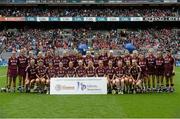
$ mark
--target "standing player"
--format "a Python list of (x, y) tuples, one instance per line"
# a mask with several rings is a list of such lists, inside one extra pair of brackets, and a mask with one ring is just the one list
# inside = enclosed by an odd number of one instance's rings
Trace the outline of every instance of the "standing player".
[(36, 60), (37, 66), (39, 62), (42, 62), (44, 66), (45, 61), (44, 60), (43, 53), (41, 52), (39, 52)]
[[(16, 57), (16, 52), (14, 51), (12, 51), (12, 56), (9, 58), (8, 63), (8, 70), (7, 75), (8, 73), (8, 81), (9, 79), (8, 84), (8, 86), (7, 87), (9, 92), (9, 89), (12, 89), (13, 92), (15, 92), (16, 86), (16, 78), (18, 74), (18, 59)], [(11, 85), (13, 81), (13, 88), (11, 88)]]
[(114, 57), (113, 52), (111, 49), (108, 54), (108, 62), (111, 61), (112, 61), (114, 67), (116, 65), (115, 62), (116, 58)]
[[(67, 68), (69, 63), (69, 59), (68, 55), (66, 51), (64, 51), (63, 54), (62, 60), (61, 60), (63, 64), (64, 67)], [(73, 63), (73, 62), (72, 61), (72, 63)]]
[(43, 61), (39, 60), (38, 65), (36, 69), (36, 77), (37, 77), (36, 81), (36, 85), (35, 89), (36, 89), (41, 93), (45, 92), (44, 91), (45, 86), (48, 75), (47, 77), (47, 70), (43, 63)]
[(58, 68), (59, 66), (60, 61), (61, 63), (61, 58), (59, 56), (58, 52), (55, 52), (55, 55), (53, 59), (53, 64), (55, 68)]
[(26, 76), (26, 71), (25, 71), (28, 65), (28, 60), (26, 56), (25, 55), (24, 49), (21, 49), (20, 52), (18, 59), (17, 57), (18, 61), (18, 69), (19, 81), (19, 85), (18, 89), (21, 93), (24, 89)]
[(154, 55), (153, 54), (153, 49), (149, 49), (147, 59), (146, 57), (147, 61), (148, 73), (148, 90), (150, 90), (151, 86), (151, 79), (152, 81), (152, 90), (155, 90), (155, 67), (156, 59)]
[(56, 68), (56, 77), (66, 77), (66, 69), (67, 68), (63, 67), (63, 63), (61, 61), (59, 64), (59, 67)]
[(105, 50), (102, 50), (101, 53), (100, 57), (99, 55), (99, 60), (103, 61), (103, 65), (106, 66), (108, 65), (108, 58), (107, 54)]
[(171, 51), (169, 50), (167, 50), (166, 55), (164, 59), (164, 74), (166, 81), (166, 87), (168, 92), (173, 92), (174, 90), (173, 86), (174, 86), (173, 80), (173, 76), (175, 73), (174, 74), (175, 65), (175, 61), (172, 55), (171, 56)]
[(26, 69), (26, 78), (25, 82), (26, 92), (30, 92), (30, 90), (33, 86), (35, 82), (37, 77), (36, 78), (36, 73), (35, 60), (33, 59), (31, 59), (29, 65)]
[(87, 65), (86, 70), (87, 77), (95, 77), (96, 75), (96, 71), (94, 65), (93, 67), (93, 63), (94, 62), (90, 61), (88, 63), (88, 67)]
[(128, 50), (125, 50), (125, 53), (123, 58), (124, 62), (124, 63), (129, 62), (131, 63), (131, 55), (130, 55)]
[(155, 68), (156, 70), (156, 75), (157, 87), (156, 88), (158, 92), (161, 91), (159, 92), (163, 91), (163, 86), (164, 82), (163, 84), (164, 72), (164, 59), (162, 54), (159, 50), (157, 53), (156, 64)]
[(133, 81), (133, 85), (135, 89), (134, 91), (137, 92), (142, 91), (142, 84), (141, 86), (142, 80), (140, 79), (141, 73), (141, 69), (137, 64), (137, 60), (132, 60), (132, 67), (130, 69), (130, 73), (132, 76), (134, 80)]
[(136, 50), (134, 50), (132, 54), (131, 60), (136, 60), (137, 64), (139, 60), (138, 54), (138, 51)]
[(83, 61), (81, 60), (79, 60), (78, 63), (79, 66), (76, 68), (76, 76), (79, 77), (85, 77), (86, 75), (86, 70), (83, 64)]
[(50, 50), (49, 51), (48, 50), (44, 59), (45, 65), (47, 67), (50, 65), (48, 64), (53, 62), (53, 60), (54, 60)]
[(87, 51), (87, 53), (85, 57), (84, 56), (85, 65), (87, 66), (89, 61), (93, 61), (93, 57), (91, 56), (91, 52), (89, 51)]
[(139, 57), (139, 62), (138, 63), (142, 71), (141, 72), (141, 76), (144, 87), (143, 85), (144, 88), (144, 91), (147, 91), (148, 85), (147, 87), (148, 77), (148, 71), (147, 64), (147, 60), (143, 54), (140, 54)]
[(114, 95), (116, 92), (114, 89), (115, 83), (114, 77), (115, 75), (115, 71), (113, 66), (113, 62), (111, 61), (108, 62), (108, 67), (106, 69), (106, 75), (108, 82), (108, 86)]
[(94, 60), (94, 66), (95, 68), (98, 67), (99, 59), (99, 54), (97, 53), (95, 53), (94, 58), (93, 62)]
[(27, 58), (28, 62), (29, 65), (30, 63), (30, 62), (32, 59), (35, 60), (35, 64), (36, 62), (36, 60), (33, 54), (33, 51), (30, 51), (29, 53), (29, 57)]
[(118, 94), (123, 94), (124, 88), (124, 77), (123, 79), (124, 74), (123, 61), (120, 61), (120, 59), (117, 63), (117, 67), (115, 69), (115, 75), (116, 85), (118, 92)]
[(76, 70), (73, 65), (73, 62), (71, 60), (69, 63), (69, 67), (67, 69), (67, 77), (75, 77), (76, 75)]

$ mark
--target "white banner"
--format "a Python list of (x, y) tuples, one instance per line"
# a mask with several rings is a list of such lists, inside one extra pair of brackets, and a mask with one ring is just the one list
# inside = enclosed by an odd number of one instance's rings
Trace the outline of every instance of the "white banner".
[(131, 21), (143, 21), (143, 17), (130, 17), (131, 19)]
[(107, 94), (107, 79), (104, 77), (73, 77), (71, 78), (52, 78), (50, 82), (50, 94)]
[(37, 21), (49, 21), (49, 17), (37, 17)]
[(60, 17), (60, 21), (73, 21), (72, 17)]
[(107, 21), (119, 21), (119, 17), (107, 17)]
[(91, 21), (95, 22), (96, 21), (96, 17), (84, 17), (84, 21)]

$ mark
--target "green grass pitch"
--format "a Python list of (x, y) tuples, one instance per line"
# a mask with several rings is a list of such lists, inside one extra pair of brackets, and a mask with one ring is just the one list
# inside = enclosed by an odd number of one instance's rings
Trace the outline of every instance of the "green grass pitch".
[[(17, 118), (32, 118), (37, 117), (41, 118), (56, 117), (61, 117), (65, 118), (66, 117), (70, 118), (77, 117), (75, 118), (84, 117), (82, 118), (91, 117), (101, 118), (105, 117), (109, 118), (116, 117), (129, 118), (133, 117), (137, 118), (141, 117), (146, 118), (154, 118), (152, 117), (161, 118), (180, 118), (180, 68), (176, 68), (175, 85), (176, 92), (172, 93), (163, 93), (159, 94), (155, 93), (147, 94), (140, 94), (110, 95), (62, 95), (54, 96), (43, 94), (36, 94), (14, 93), (0, 93), (0, 118), (8, 118), (6, 117), (12, 118), (16, 117)], [(3, 87), (5, 83), (5, 77), (2, 76), (6, 74), (6, 68), (0, 68), (0, 87)]]

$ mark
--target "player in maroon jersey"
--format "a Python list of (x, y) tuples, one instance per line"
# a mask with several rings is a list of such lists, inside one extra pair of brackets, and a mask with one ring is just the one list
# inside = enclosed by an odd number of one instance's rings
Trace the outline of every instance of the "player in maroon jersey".
[(8, 87), (7, 85), (8, 90), (12, 87), (11, 84), (13, 85), (12, 91), (15, 92), (16, 84), (16, 78), (18, 74), (18, 59), (16, 57), (16, 52), (14, 51), (12, 51), (12, 56), (9, 58), (8, 63), (8, 69), (7, 73), (9, 81), (8, 82)]
[(70, 59), (68, 60), (73, 62), (73, 64), (75, 64), (77, 63), (77, 59), (75, 51), (70, 51), (69, 54), (68, 58)]
[(50, 82), (51, 78), (54, 78), (56, 74), (56, 70), (53, 66), (53, 63), (51, 62), (49, 62), (49, 67), (47, 69), (47, 78), (46, 83), (45, 90), (47, 93), (48, 94), (49, 94), (50, 88)]
[(91, 56), (91, 52), (89, 51), (87, 51), (85, 58), (84, 56), (85, 65), (87, 66), (89, 61), (93, 61), (93, 57)]
[(117, 63), (117, 67), (115, 69), (115, 77), (116, 85), (118, 92), (118, 94), (123, 94), (124, 88), (124, 74), (123, 61), (119, 60)]
[(69, 63), (69, 67), (67, 69), (67, 77), (75, 77), (76, 75), (76, 70), (73, 65), (73, 62), (71, 60)]
[(115, 59), (116, 59), (114, 55), (113, 56), (113, 51), (111, 49), (108, 54), (108, 62), (111, 61), (112, 61), (114, 67), (116, 64), (115, 63)]
[(151, 86), (151, 80), (152, 82), (152, 90), (155, 90), (155, 67), (156, 59), (154, 55), (153, 54), (153, 49), (149, 49), (147, 59), (146, 57), (147, 61), (148, 73), (148, 79), (149, 77), (148, 82), (148, 90), (150, 90)]
[(25, 82), (26, 92), (30, 92), (30, 90), (33, 86), (37, 77), (36, 76), (36, 71), (35, 60), (33, 59), (31, 59), (28, 66), (27, 65), (26, 72), (26, 78)]
[(44, 60), (43, 53), (41, 52), (39, 52), (37, 57), (36, 60), (37, 66), (39, 62), (42, 62), (44, 66), (45, 61)]
[(105, 67), (104, 69), (103, 61), (101, 60), (100, 59), (98, 64), (100, 65), (96, 68), (96, 77), (105, 77), (106, 71)]
[(45, 66), (48, 67), (50, 62), (51, 63), (52, 63), (54, 59), (52, 55), (50, 49), (49, 52), (48, 50), (44, 59)]
[(125, 62), (123, 62), (123, 58), (120, 53), (119, 55), (115, 57), (115, 63), (116, 67), (119, 61), (123, 63)]
[(36, 64), (36, 60), (34, 56), (33, 51), (30, 51), (29, 53), (29, 57), (27, 58), (28, 62), (28, 66), (29, 65), (31, 60), (34, 59)]
[(131, 55), (130, 55), (128, 50), (125, 50), (125, 52), (123, 58), (125, 64), (128, 60), (131, 64)]
[(47, 75), (47, 69), (43, 63), (43, 61), (41, 60), (39, 60), (38, 65), (36, 68), (36, 77), (37, 77), (36, 81), (36, 85), (35, 89), (39, 89), (37, 90), (41, 93), (45, 91), (44, 90), (46, 82), (48, 76)]
[(76, 68), (76, 76), (79, 77), (85, 77), (86, 75), (86, 69), (85, 68), (82, 60), (79, 60), (78, 63), (79, 66)]
[(55, 55), (53, 59), (53, 64), (55, 68), (58, 68), (59, 66), (60, 61), (61, 63), (62, 58), (60, 58), (58, 52), (55, 52)]
[(137, 64), (137, 60), (132, 60), (132, 65), (130, 69), (130, 73), (133, 78), (133, 85), (135, 90), (133, 91), (137, 92), (142, 91), (142, 84), (141, 86), (142, 82), (140, 75), (141, 77), (141, 69), (139, 65)]
[(159, 50), (157, 53), (157, 57), (155, 63), (156, 61), (155, 65), (156, 63), (155, 67), (156, 71), (156, 76), (157, 88), (156, 86), (158, 93), (160, 90), (160, 93), (163, 89), (164, 83), (163, 84), (164, 74), (164, 59), (162, 54)]
[[(63, 53), (63, 55), (62, 60), (61, 60), (63, 64), (64, 67), (67, 68), (70, 61), (69, 60), (68, 54), (65, 50)], [(72, 60), (71, 62), (73, 63)]]
[(134, 60), (136, 60), (137, 64), (139, 60), (138, 54), (138, 51), (136, 50), (134, 50), (132, 54), (131, 61)]
[(102, 50), (100, 56), (99, 55), (99, 60), (102, 60), (103, 61), (103, 65), (106, 66), (108, 65), (108, 56), (105, 50)]
[(111, 60), (110, 62), (109, 60), (108, 65), (106, 69), (106, 75), (108, 82), (108, 86), (112, 92), (113, 93), (115, 93), (114, 87), (116, 82), (115, 82), (114, 78), (115, 80), (114, 75), (115, 77), (115, 70), (113, 66), (113, 62)]
[(18, 59), (18, 71), (19, 81), (19, 85), (18, 89), (20, 92), (24, 90), (25, 82), (26, 75), (26, 71), (25, 71), (28, 65), (28, 60), (26, 56), (25, 55), (24, 49), (22, 49), (21, 48), (20, 53), (17, 59)]
[(63, 67), (63, 63), (61, 61), (59, 64), (59, 67), (56, 68), (56, 77), (66, 77), (66, 69), (67, 68)]
[(93, 67), (93, 62), (91, 60), (88, 62), (88, 66), (86, 67), (86, 71), (87, 77), (95, 77), (96, 75), (96, 71), (94, 65)]
[(170, 50), (168, 49), (166, 53), (166, 56), (164, 58), (164, 74), (166, 82), (166, 85), (167, 91), (173, 92), (174, 90), (173, 86), (174, 86), (173, 80), (173, 76), (175, 73), (174, 74), (175, 69), (174, 71), (175, 67), (175, 61), (172, 55)]
[(140, 54), (139, 57), (139, 62), (138, 63), (142, 71), (141, 73), (141, 77), (143, 82), (144, 87), (144, 91), (146, 91), (148, 87), (147, 83), (148, 85), (148, 71), (147, 64), (147, 60), (143, 54)]
[(93, 62), (94, 60), (94, 66), (95, 68), (98, 67), (99, 59), (99, 54), (97, 53), (95, 53), (94, 58)]

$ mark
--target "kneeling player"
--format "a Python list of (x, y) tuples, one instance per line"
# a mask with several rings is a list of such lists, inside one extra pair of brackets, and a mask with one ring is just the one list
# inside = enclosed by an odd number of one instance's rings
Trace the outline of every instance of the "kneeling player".
[(46, 72), (46, 68), (41, 60), (40, 62), (39, 60), (38, 65), (36, 69), (36, 74), (37, 78), (36, 81), (36, 85), (35, 89), (36, 89), (41, 93), (45, 92), (44, 91), (45, 86), (47, 78)]
[(25, 82), (26, 92), (30, 92), (30, 90), (33, 86), (35, 82), (36, 78), (36, 72), (35, 61), (33, 58), (31, 61), (30, 59), (29, 65), (26, 69), (26, 78)]
[(117, 67), (115, 69), (115, 82), (118, 92), (118, 94), (123, 94), (124, 88), (124, 76), (123, 78), (124, 73), (123, 62), (122, 61), (118, 61), (117, 63)]
[(132, 60), (132, 68), (131, 66), (130, 72), (133, 78), (133, 85), (135, 89), (136, 92), (138, 92), (142, 90), (142, 80), (140, 78), (141, 72), (141, 68), (137, 65), (136, 60)]

